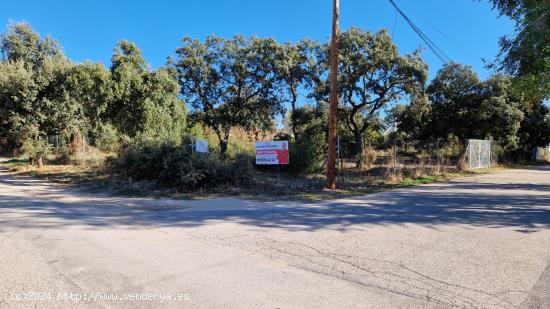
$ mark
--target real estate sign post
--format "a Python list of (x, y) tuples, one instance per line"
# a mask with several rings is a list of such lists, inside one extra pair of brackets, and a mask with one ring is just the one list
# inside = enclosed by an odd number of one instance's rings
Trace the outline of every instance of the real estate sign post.
[(284, 165), (289, 164), (289, 160), (288, 141), (264, 141), (260, 142), (256, 142), (256, 165)]

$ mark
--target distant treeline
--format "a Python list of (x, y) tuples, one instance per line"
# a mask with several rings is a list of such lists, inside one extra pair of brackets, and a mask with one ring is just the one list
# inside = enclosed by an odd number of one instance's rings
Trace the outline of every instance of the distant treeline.
[[(226, 154), (232, 129), (238, 127), (252, 133), (261, 130), (276, 130), (276, 116), (282, 116), (285, 127), (277, 137), (290, 139), (315, 166), (324, 155), (328, 94), (329, 44), (309, 40), (280, 44), (275, 39), (237, 36), (227, 39), (211, 36), (202, 41), (186, 37), (164, 66), (153, 70), (149, 68), (136, 44), (122, 40), (115, 46), (110, 66), (89, 62), (76, 64), (65, 57), (58, 42), (50, 37), (40, 37), (27, 23), (13, 23), (0, 38), (1, 59), (0, 67), (0, 146), (4, 151), (22, 153), (38, 159), (49, 152), (48, 136), (57, 136), (65, 142), (81, 133), (90, 144), (104, 150), (114, 150), (122, 140), (143, 139), (169, 140), (177, 144), (199, 128), (208, 128), (218, 138), (220, 155)], [(367, 146), (381, 139), (381, 130), (394, 122), (398, 123), (398, 138), (417, 139), (494, 139), (505, 151), (526, 157), (532, 148), (550, 142), (550, 115), (543, 97), (510, 76), (496, 75), (482, 82), (469, 66), (453, 63), (446, 64), (428, 84), (428, 68), (419, 51), (402, 55), (388, 33), (384, 30), (374, 33), (353, 28), (342, 33), (340, 41), (338, 130), (343, 149), (359, 156), (364, 154)]]

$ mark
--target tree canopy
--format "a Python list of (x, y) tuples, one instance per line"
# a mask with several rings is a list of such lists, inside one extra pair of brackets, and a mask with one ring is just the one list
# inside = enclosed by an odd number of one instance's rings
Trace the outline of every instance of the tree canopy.
[(41, 39), (27, 23), (10, 24), (7, 34), (1, 35), (0, 42), (3, 58), (0, 64), (0, 121), (4, 132), (14, 147), (21, 147), (26, 143), (29, 150), (31, 143), (43, 142), (48, 134), (64, 132), (78, 125), (79, 119), (70, 115), (75, 108), (63, 93), (63, 85), (71, 64), (64, 56), (58, 44), (50, 38)]
[(469, 66), (453, 63), (449, 63), (440, 70), (427, 88), (427, 97), (414, 97), (410, 105), (406, 107), (398, 113), (399, 123), (399, 128), (411, 134), (413, 138), (446, 139), (453, 136), (463, 139), (493, 139), (506, 149), (513, 149), (519, 145), (518, 133), (525, 115), (521, 108), (521, 98), (513, 88), (511, 76), (495, 75), (485, 81), (481, 81), (475, 72)]
[[(74, 63), (65, 57), (60, 44), (50, 36), (42, 37), (26, 23), (12, 23), (0, 39), (0, 146), (16, 152), (23, 152), (37, 161), (51, 150), (51, 136), (57, 136), (66, 144), (74, 134), (80, 134), (93, 146), (112, 151), (121, 140), (153, 139), (179, 144), (191, 135), (189, 124), (198, 124), (218, 139), (222, 156), (226, 153), (232, 131), (238, 128), (251, 136), (266, 132), (292, 141), (290, 150), (300, 155), (303, 170), (311, 171), (320, 167), (326, 148), (327, 105), (329, 90), (330, 44), (308, 40), (280, 43), (271, 38), (235, 36), (227, 39), (209, 35), (203, 42), (186, 36), (166, 65), (151, 69), (135, 42), (120, 40), (114, 48), (110, 64), (88, 62)], [(382, 138), (382, 121), (397, 117), (399, 131), (409, 139), (494, 139), (504, 150), (523, 155), (530, 153), (532, 148), (550, 142), (550, 115), (543, 99), (547, 98), (548, 50), (546, 4), (536, 1), (493, 0), (495, 7), (518, 24), (516, 36), (501, 40), (500, 72), (482, 81), (470, 66), (454, 63), (445, 64), (427, 86), (428, 68), (419, 51), (401, 53), (386, 30), (373, 32), (352, 28), (342, 33), (339, 43), (338, 81), (339, 85), (338, 127), (342, 150), (349, 154), (364, 156), (366, 144)], [(279, 131), (277, 124), (287, 124), (286, 128)]]
[[(365, 149), (364, 142), (364, 134), (373, 123), (379, 112), (390, 103), (395, 102), (405, 95), (411, 95), (422, 92), (427, 76), (427, 66), (422, 60), (418, 51), (412, 54), (400, 55), (388, 32), (382, 31), (376, 33), (366, 32), (360, 29), (353, 28), (341, 34), (339, 42), (339, 62), (338, 71), (339, 99), (340, 105), (338, 111), (355, 138), (358, 153), (363, 153)], [(320, 60), (322, 68), (327, 71), (330, 65), (329, 45), (325, 44)], [(324, 98), (329, 92), (328, 81), (326, 79), (318, 90)]]
[(222, 155), (227, 149), (227, 144), (232, 127), (238, 126), (247, 130), (256, 129), (268, 129), (274, 126), (273, 116), (283, 111), (282, 100), (276, 95), (273, 58), (277, 49), (277, 43), (272, 39), (261, 39), (254, 37), (247, 39), (241, 36), (237, 36), (231, 39), (224, 39), (210, 35), (204, 43), (187, 37), (183, 39), (183, 45), (176, 50), (178, 57), (176, 67), (178, 71), (182, 94), (191, 106), (191, 115), (195, 121), (199, 121), (212, 129), (219, 139)]
[[(136, 45), (127, 41), (121, 41), (115, 49), (111, 69), (107, 70), (103, 65), (89, 62), (75, 64), (65, 57), (58, 42), (49, 37), (43, 38), (26, 23), (11, 23), (7, 32), (0, 37), (0, 46), (3, 57), (0, 62), (0, 137), (8, 139), (10, 148), (31, 153), (33, 149), (47, 149), (47, 139), (53, 135), (60, 136), (62, 140), (67, 140), (74, 132), (84, 133), (93, 144), (111, 124), (124, 134), (131, 136), (143, 135), (167, 137), (180, 140), (185, 127), (186, 111), (184, 102), (178, 98), (179, 88), (175, 70), (167, 67), (151, 71), (147, 66)], [(41, 151), (40, 156), (47, 152)]]
[(282, 102), (290, 105), (291, 128), (295, 139), (299, 139), (299, 131), (292, 116), (298, 107), (299, 100), (299, 96), (301, 88), (311, 89), (319, 77), (317, 70), (317, 60), (315, 56), (316, 51), (319, 47), (319, 43), (309, 40), (303, 40), (295, 44), (287, 42), (283, 44), (277, 44), (274, 59), (274, 75), (279, 96)]
[(494, 7), (502, 15), (506, 16), (514, 21), (516, 25), (514, 34), (500, 38), (500, 53), (498, 57), (498, 68), (512, 75), (519, 77), (524, 89), (534, 91), (538, 97), (550, 99), (550, 13), (550, 1), (524, 0), (490, 0)]

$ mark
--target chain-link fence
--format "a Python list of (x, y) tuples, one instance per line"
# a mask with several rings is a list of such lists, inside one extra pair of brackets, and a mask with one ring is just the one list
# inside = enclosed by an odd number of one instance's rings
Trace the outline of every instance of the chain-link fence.
[(535, 161), (543, 161), (550, 162), (550, 145), (545, 148), (543, 147), (538, 147), (534, 150), (534, 154), (533, 156)]
[(483, 168), (487, 168), (493, 166), (496, 159), (494, 148), (494, 143), (489, 140), (481, 140), (469, 139), (467, 141), (466, 160), (469, 169)]
[(468, 140), (464, 141), (453, 140), (449, 141), (438, 140), (412, 140), (402, 141), (396, 140), (380, 144), (375, 146), (371, 145), (366, 147), (364, 155), (358, 156), (343, 153), (339, 154), (338, 166), (340, 181), (345, 186), (363, 186), (371, 184), (394, 182), (398, 182), (408, 179), (417, 179), (428, 176), (476, 168), (492, 166), (496, 164), (496, 156), (494, 152), (494, 143), (487, 141)]

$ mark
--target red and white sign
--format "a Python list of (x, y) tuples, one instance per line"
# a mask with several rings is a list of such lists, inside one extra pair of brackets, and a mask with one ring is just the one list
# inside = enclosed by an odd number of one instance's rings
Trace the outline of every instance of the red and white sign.
[(256, 165), (284, 165), (289, 164), (289, 160), (288, 141), (266, 141), (262, 142), (256, 142)]

